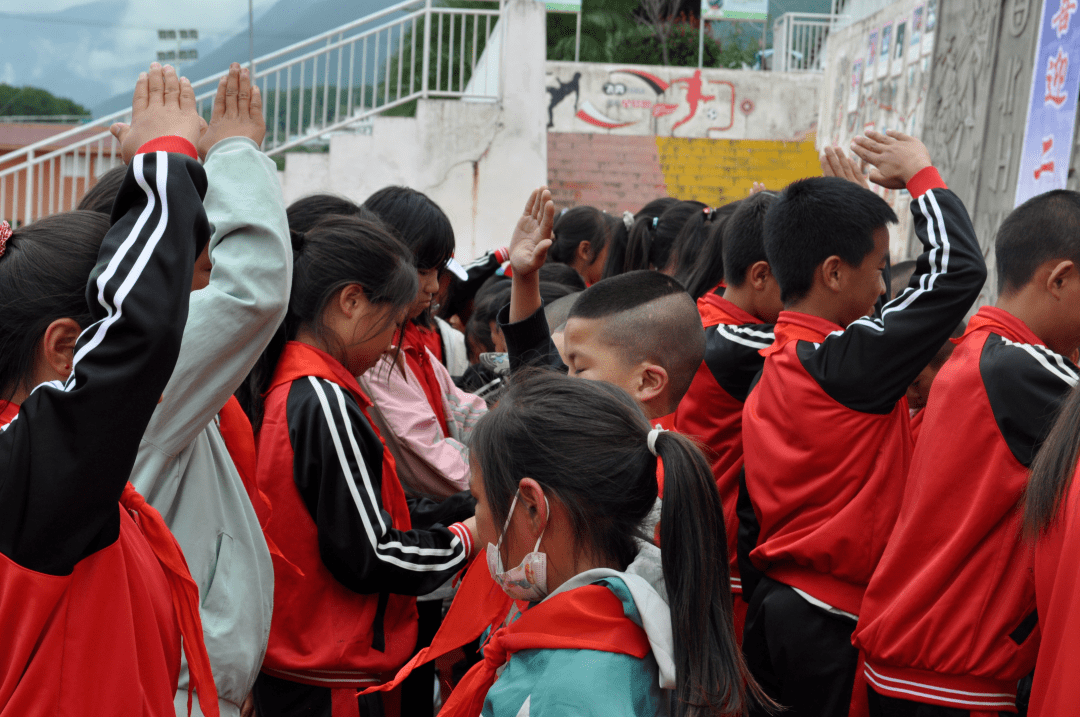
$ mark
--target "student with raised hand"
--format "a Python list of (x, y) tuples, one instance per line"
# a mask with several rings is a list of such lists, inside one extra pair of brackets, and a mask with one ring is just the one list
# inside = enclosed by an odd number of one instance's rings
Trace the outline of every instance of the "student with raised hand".
[(771, 345), (773, 338), (772, 325), (783, 308), (779, 286), (766, 258), (763, 239), (765, 215), (776, 195), (762, 192), (742, 201), (725, 225), (723, 247), (726, 288), (722, 296), (712, 291), (699, 300), (698, 307), (707, 306), (702, 312), (706, 340), (705, 357), (675, 414), (675, 429), (701, 442), (705, 447), (723, 504), (728, 542), (729, 567), (737, 637), (741, 641), (750, 589), (744, 593), (736, 547), (739, 523), (736, 508), (743, 468), (742, 423), (743, 403), (764, 362), (761, 351)]
[(498, 320), (505, 337), (512, 371), (528, 365), (544, 366), (576, 377), (605, 381), (621, 387), (637, 400), (649, 418), (665, 428), (674, 427), (674, 411), (690, 385), (704, 355), (704, 334), (694, 302), (676, 280), (654, 271), (636, 271), (607, 278), (580, 293), (569, 312), (563, 334), (562, 357), (551, 340), (539, 286), (539, 271), (551, 242), (551, 227), (554, 207), (546, 187), (533, 191), (511, 241), (511, 264), (514, 270), (510, 304), (499, 312)]
[(282, 329), (287, 342), (273, 342), (267, 353), (276, 369), (256, 391), (266, 396), (258, 441), (257, 485), (269, 498), (274, 512), (266, 530), (291, 565), (278, 564), (275, 571), (274, 611), (266, 657), (253, 694), (261, 717), (304, 715), (381, 715), (381, 704), (370, 696), (356, 700), (357, 689), (380, 683), (409, 659), (417, 639), (416, 596), (430, 593), (467, 565), (475, 543), (471, 529), (472, 500), (427, 501), (406, 499), (393, 459), (367, 414), (371, 403), (355, 379), (380, 361), (417, 299), (418, 279), (412, 253), (380, 224), (352, 217), (327, 217), (302, 237), (295, 259), (289, 311)]
[(912, 288), (885, 306), (880, 319), (867, 317), (886, 290), (883, 274), (888, 258), (888, 224), (897, 221), (892, 209), (872, 192), (835, 176), (793, 182), (773, 203), (766, 216), (764, 242), (770, 270), (778, 281), (785, 310), (779, 314), (761, 376), (744, 404), (743, 425), (746, 486), (760, 530), (750, 560), (765, 575), (751, 598), (743, 644), (752, 673), (771, 696), (796, 716), (848, 715), (859, 657), (849, 641), (863, 607), (863, 596), (898, 514), (912, 447), (905, 390), (975, 301), (987, 274), (980, 249), (963, 204), (945, 188), (922, 143), (900, 133), (870, 133), (857, 144), (857, 154), (875, 167), (870, 179), (881, 185), (911, 191), (915, 231), (924, 246)]
[[(565, 715), (615, 716), (690, 715), (741, 715), (749, 704), (764, 701), (745, 668), (733, 634), (720, 506), (707, 462), (691, 441), (675, 433), (653, 429), (631, 397), (617, 387), (594, 381), (576, 381), (552, 372), (536, 372), (517, 381), (476, 428), (471, 441), (478, 536), (487, 546), (489, 575), (513, 599), (528, 602), (528, 608), (497, 626), (483, 648), (484, 659), (459, 684), (440, 713), (453, 717), (550, 717)], [(655, 502), (657, 463), (662, 458), (667, 472), (667, 491), (661, 524), (662, 552), (650, 543), (644, 524)]]
[[(290, 287), (292, 254), (283, 198), (273, 162), (259, 150), (265, 132), (261, 96), (245, 68), (234, 62), (219, 84), (208, 129), (197, 144), (208, 180), (204, 206), (213, 231), (205, 256), (209, 271), (193, 284), (188, 318), (176, 367), (144, 435), (130, 481), (165, 518), (182, 548), (200, 590), (204, 635), (217, 686), (221, 714), (236, 717), (249, 696), (264, 655), (271, 624), (274, 574), (271, 556), (248, 491), (221, 435), (230, 420), (247, 421), (240, 410), (231, 406), (216, 418), (262, 353), (284, 316)], [(188, 676), (185, 664), (176, 701), (177, 715), (187, 714), (185, 689)]]
[(216, 693), (202, 637), (198, 589), (163, 519), (127, 482), (142, 438), (178, 358), (196, 257), (211, 235), (202, 202), (207, 183), (195, 149), (205, 124), (196, 112), (192, 86), (171, 67), (154, 63), (135, 85), (131, 125), (113, 125), (129, 170), (114, 203), (112, 227), (100, 213), (75, 211), (50, 216), (15, 230), (0, 224), (0, 389), (0, 466), (0, 687), (0, 713), (25, 717), (77, 713), (173, 716), (182, 644), (192, 671), (188, 688), (195, 691), (204, 714), (218, 715)]
[(1003, 222), (995, 241), (999, 296), (995, 306), (983, 306), (969, 321), (965, 333), (934, 381), (895, 527), (868, 588), (854, 642), (864, 654), (873, 715), (942, 715), (961, 710), (1010, 712), (1017, 708), (1017, 682), (1035, 668), (1043, 613), (1037, 609), (1031, 545), (1021, 539), (1021, 504), (1032, 462), (1070, 388), (1077, 384), (1080, 373), (1070, 359), (1080, 342), (1080, 193), (1060, 190), (1036, 196), (1015, 209)]
[(1076, 477), (1080, 455), (1080, 388), (1074, 387), (1066, 397), (1054, 424), (1034, 459), (1023, 505), (1025, 538), (1035, 542), (1034, 575), (1036, 606), (1041, 637), (1035, 662), (1034, 677), (1027, 714), (1033, 717), (1055, 717), (1073, 713), (1080, 702), (1080, 683), (1076, 668), (1080, 661), (1080, 605), (1077, 598), (1080, 593), (1080, 481)]

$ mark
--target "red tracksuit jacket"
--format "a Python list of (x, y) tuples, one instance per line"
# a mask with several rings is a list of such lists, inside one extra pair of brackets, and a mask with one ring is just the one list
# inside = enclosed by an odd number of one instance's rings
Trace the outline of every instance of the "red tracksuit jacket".
[(1023, 322), (999, 308), (983, 307), (969, 322), (966, 333), (936, 379), (893, 534), (867, 590), (853, 642), (865, 653), (867, 682), (880, 694), (955, 708), (1014, 711), (1017, 680), (1033, 670), (1040, 637), (1036, 622), (1032, 546), (1022, 538), (1020, 504), (1027, 482), (1028, 468), (1068, 389), (1077, 382), (1077, 371), (1071, 362), (1047, 349)]
[(1067, 497), (1054, 525), (1038, 543), (1035, 555), (1035, 594), (1042, 631), (1028, 713), (1031, 717), (1057, 717), (1075, 712), (1080, 702), (1080, 632), (1080, 511), (1080, 476), (1074, 475)]
[(438, 504), (424, 500), (407, 501), (390, 455), (365, 411), (370, 403), (355, 380), (337, 360), (316, 348), (295, 341), (287, 343), (266, 397), (264, 420), (258, 438), (257, 483), (274, 508), (266, 531), (292, 566), (275, 559), (274, 613), (263, 671), (278, 678), (310, 685), (330, 687), (364, 687), (381, 682), (405, 663), (415, 646), (417, 627), (415, 596), (433, 591), (465, 566), (472, 546), (468, 530), (447, 518), (470, 516), (473, 503), (465, 492)]
[(934, 168), (928, 168), (910, 181), (915, 232), (925, 247), (908, 288), (883, 308), (881, 319), (860, 318), (845, 329), (819, 317), (783, 311), (775, 327), (775, 342), (766, 352), (762, 376), (745, 403), (743, 425), (746, 489), (761, 530), (749, 559), (768, 576), (849, 613), (859, 614), (864, 590), (878, 562), (895, 521), (912, 451), (905, 389), (936, 352), (976, 298), (987, 276), (981, 250), (963, 204), (943, 186)]
[(675, 429), (702, 442), (705, 447), (723, 504), (728, 546), (732, 592), (742, 594), (742, 587), (736, 549), (739, 524), (736, 508), (743, 463), (742, 422), (743, 405), (753, 381), (760, 372), (764, 361), (760, 351), (770, 346), (774, 338), (772, 328), (715, 293), (708, 293), (697, 302), (705, 324), (706, 344), (705, 358), (675, 415)]
[[(186, 320), (192, 270), (197, 253), (210, 237), (202, 202), (207, 180), (199, 163), (180, 154), (152, 153), (136, 155), (116, 200), (113, 225), (104, 240), (86, 295), (96, 320), (78, 339), (70, 380), (41, 385), (23, 402), (17, 416), (0, 431), (0, 715), (18, 717), (97, 714), (173, 717), (180, 662), (180, 635), (166, 575), (132, 516), (119, 505), (144, 432), (175, 365)], [(16, 408), (6, 405), (8, 418)]]

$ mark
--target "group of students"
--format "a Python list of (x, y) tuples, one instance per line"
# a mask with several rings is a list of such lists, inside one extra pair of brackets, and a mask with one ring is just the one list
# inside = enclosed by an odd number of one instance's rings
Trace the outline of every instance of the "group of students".
[(890, 266), (888, 226), (898, 218), (844, 153), (827, 147), (819, 176), (718, 208), (666, 198), (619, 217), (581, 206), (559, 216), (545, 187), (532, 193), (506, 247), (460, 267), (448, 217), (423, 193), (390, 186), (360, 204), (321, 194), (284, 206), (273, 163), (258, 150), (265, 132), (260, 92), (238, 64), (221, 80), (209, 124), (198, 115), (190, 82), (156, 63), (135, 84), (132, 124), (113, 127), (128, 166), (102, 178), (79, 206), (0, 235), (0, 715), (432, 715), (437, 663), (446, 696), (439, 713), (456, 717), (551, 717), (555, 715), (758, 715), (936, 717), (1022, 712), (1041, 716), (1071, 714), (1080, 691), (1073, 669), (1080, 652), (1078, 484), (1073, 480), (1080, 454), (1080, 194), (1062, 191), (1037, 196), (1008, 215), (995, 240), (1000, 299), (964, 322), (987, 278), (983, 255), (964, 206), (944, 185), (921, 142), (902, 134), (869, 132), (851, 147), (877, 185), (911, 192), (915, 232), (925, 249), (911, 267)]

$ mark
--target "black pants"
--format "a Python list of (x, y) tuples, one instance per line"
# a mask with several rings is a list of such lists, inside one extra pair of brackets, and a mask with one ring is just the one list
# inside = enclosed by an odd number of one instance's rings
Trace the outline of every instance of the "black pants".
[[(401, 683), (401, 717), (434, 717), (434, 707), (435, 662), (431, 661), (425, 665), (418, 667)], [(441, 624), (443, 617), (441, 600), (417, 601), (418, 619), (418, 635), (414, 655), (422, 649), (428, 647)]]
[[(331, 694), (328, 688), (310, 686), (270, 676), (261, 672), (257, 679), (253, 691), (257, 717), (331, 717)], [(380, 693), (358, 697), (359, 714), (363, 717), (385, 717)]]
[[(969, 717), (971, 713), (967, 710), (945, 707), (889, 697), (877, 693), (868, 686), (869, 706), (870, 717)], [(1011, 713), (1000, 712), (999, 715), (1011, 717), (1017, 717)]]
[[(784, 717), (848, 717), (859, 653), (850, 643), (856, 622), (811, 604), (787, 585), (763, 577), (754, 592), (748, 609), (743, 646), (750, 671), (766, 693), (786, 708)], [(768, 713), (752, 710), (754, 717)]]

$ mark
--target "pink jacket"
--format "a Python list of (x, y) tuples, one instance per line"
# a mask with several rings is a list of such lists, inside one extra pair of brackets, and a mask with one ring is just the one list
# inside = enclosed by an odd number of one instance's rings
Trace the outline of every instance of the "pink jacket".
[(450, 432), (449, 436), (444, 435), (419, 382), (402, 357), (392, 364), (389, 354), (357, 380), (373, 403), (370, 413), (396, 461), (400, 479), (409, 493), (440, 499), (469, 488), (469, 472), (468, 450), (465, 444), (475, 424), (487, 411), (485, 400), (456, 387), (447, 369), (429, 352), (430, 364), (442, 389), (444, 415)]

